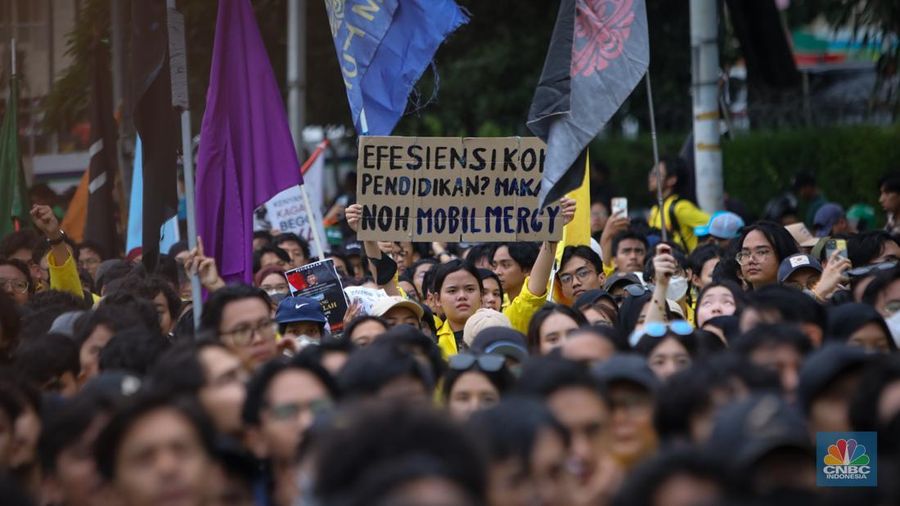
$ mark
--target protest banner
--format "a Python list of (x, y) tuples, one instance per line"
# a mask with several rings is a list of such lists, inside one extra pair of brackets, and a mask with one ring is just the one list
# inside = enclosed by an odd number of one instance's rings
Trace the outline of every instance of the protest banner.
[(357, 286), (351, 286), (344, 289), (346, 295), (349, 301), (359, 303), (361, 314), (372, 315), (372, 309), (377, 301), (382, 298), (387, 298), (388, 296), (384, 289), (380, 289)]
[(559, 240), (562, 235), (563, 223), (558, 201), (542, 207), (538, 201), (546, 150), (544, 143), (536, 138), (505, 137), (501, 138), (396, 137), (362, 136), (359, 141), (357, 199), (363, 210), (358, 236), (359, 240), (470, 242)]
[(333, 260), (329, 258), (321, 261), (309, 264), (290, 270), (285, 273), (292, 296), (298, 295), (312, 298), (319, 301), (325, 314), (333, 336), (340, 337), (343, 330), (343, 318), (347, 310), (348, 302), (339, 276), (336, 271)]
[[(315, 215), (313, 221), (309, 219), (302, 197), (300, 186), (293, 186), (281, 192), (265, 203), (264, 208), (266, 212), (264, 220), (256, 220), (254, 230), (274, 230), (281, 233), (290, 232), (295, 233), (312, 245), (314, 235), (311, 227), (316, 226), (323, 230), (321, 233), (324, 237), (324, 229), (322, 225), (322, 214), (319, 207), (314, 207), (313, 211)], [(321, 203), (321, 194), (317, 202)], [(312, 201), (314, 193), (310, 196)]]

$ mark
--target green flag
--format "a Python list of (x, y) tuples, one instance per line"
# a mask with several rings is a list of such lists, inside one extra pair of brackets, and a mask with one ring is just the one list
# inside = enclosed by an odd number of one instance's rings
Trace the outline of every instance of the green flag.
[(15, 220), (19, 220), (23, 223), (28, 223), (28, 205), (24, 179), (20, 161), (18, 145), (17, 114), (18, 86), (17, 79), (14, 74), (10, 79), (10, 90), (3, 122), (0, 128), (0, 238), (16, 229)]

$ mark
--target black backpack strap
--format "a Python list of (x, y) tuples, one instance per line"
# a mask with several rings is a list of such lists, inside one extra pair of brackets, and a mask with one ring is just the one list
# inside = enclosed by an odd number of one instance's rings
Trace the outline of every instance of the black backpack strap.
[(671, 233), (673, 240), (676, 234), (680, 238), (680, 242), (686, 252), (688, 248), (686, 240), (681, 231), (680, 225), (675, 212), (675, 206), (682, 200), (682, 197), (678, 196), (669, 207), (667, 215), (669, 220), (667, 224), (671, 224)]

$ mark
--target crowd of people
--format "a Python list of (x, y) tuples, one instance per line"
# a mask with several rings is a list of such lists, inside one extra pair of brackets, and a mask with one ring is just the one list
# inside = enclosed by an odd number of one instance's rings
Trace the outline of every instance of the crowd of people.
[[(888, 217), (886, 229), (859, 230), (838, 205), (820, 199), (809, 212), (749, 223), (733, 211), (706, 215), (682, 193), (686, 176), (677, 159), (668, 159), (648, 175), (648, 189), (663, 188), (663, 206), (645, 217), (615, 213), (601, 196), (591, 203), (593, 239), (590, 244), (357, 242), (351, 237), (328, 254), (344, 285), (384, 290), (373, 304), (351, 299), (340, 334), (334, 333), (318, 299), (293, 294), (284, 271), (315, 261), (305, 240), (292, 233), (255, 233), (253, 284), (227, 283), (202, 248), (176, 244), (149, 273), (137, 251), (117, 259), (95, 244), (71, 242), (50, 207), (34, 206), (33, 224), (0, 240), (0, 498), (4, 505), (211, 505), (348, 506), (713, 505), (900, 504), (900, 296), (899, 175), (885, 176), (877, 190)], [(817, 434), (877, 431), (877, 487), (836, 488), (817, 485)], [(362, 208), (349, 200), (334, 213), (350, 233), (358, 228)], [(193, 274), (204, 286), (202, 311), (190, 301)], [(562, 219), (571, 222), (581, 203), (562, 199)]]

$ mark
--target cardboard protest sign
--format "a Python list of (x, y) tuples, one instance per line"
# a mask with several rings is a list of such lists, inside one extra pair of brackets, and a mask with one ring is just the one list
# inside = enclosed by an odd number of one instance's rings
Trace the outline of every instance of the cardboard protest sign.
[(563, 222), (558, 202), (541, 208), (538, 198), (545, 157), (545, 145), (539, 139), (514, 137), (500, 138), (386, 137), (364, 136), (359, 139), (357, 201), (364, 207), (358, 235), (359, 240), (468, 242), (558, 240), (562, 237)]
[(360, 304), (361, 313), (368, 315), (372, 314), (372, 309), (377, 301), (382, 298), (387, 298), (388, 296), (384, 289), (378, 289), (359, 286), (351, 286), (344, 289), (345, 293), (350, 301)]
[(342, 284), (335, 268), (333, 260), (329, 259), (309, 264), (290, 270), (285, 273), (292, 296), (297, 295), (314, 298), (320, 302), (332, 333), (336, 337), (340, 337), (343, 331), (343, 318), (347, 310), (348, 303), (344, 293)]

